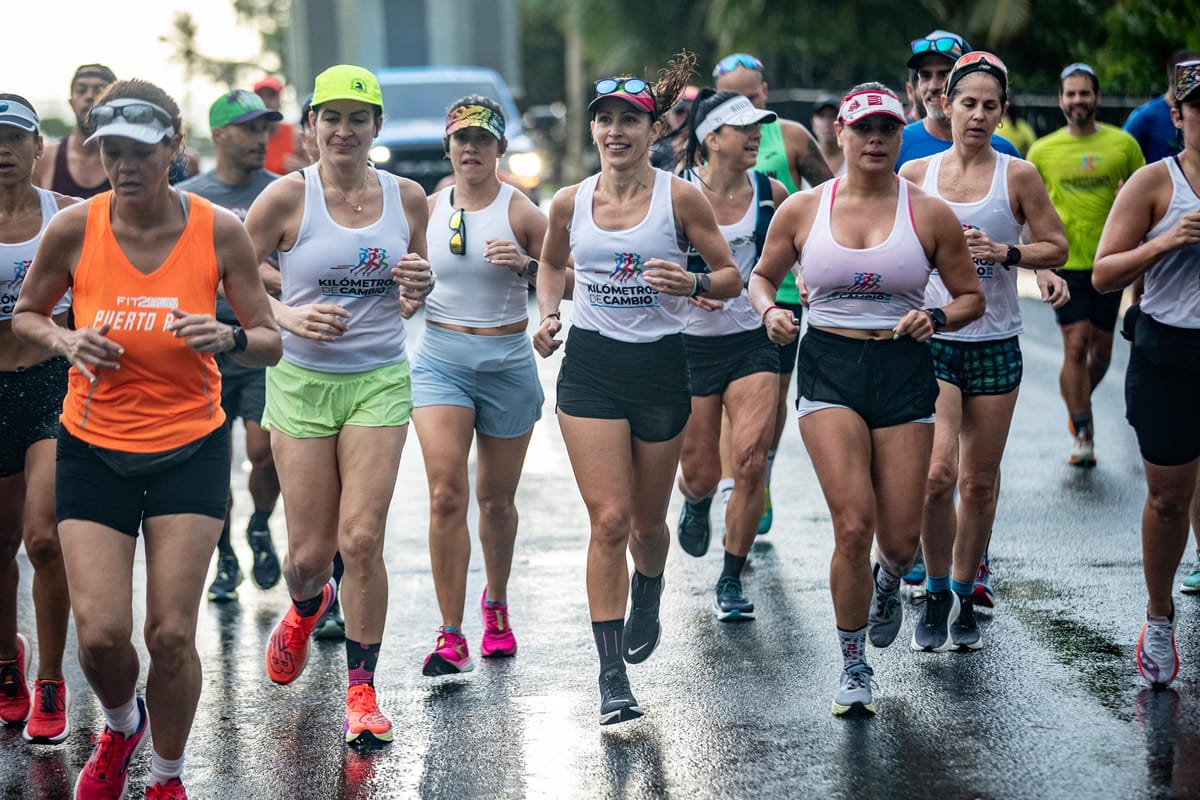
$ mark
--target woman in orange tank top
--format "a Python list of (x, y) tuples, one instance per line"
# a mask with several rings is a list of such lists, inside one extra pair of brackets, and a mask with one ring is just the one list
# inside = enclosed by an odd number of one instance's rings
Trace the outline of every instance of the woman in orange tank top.
[[(46, 231), (27, 277), (13, 318), (13, 330), (26, 341), (66, 357), (72, 365), (59, 433), (56, 484), (59, 530), (76, 617), (80, 663), (101, 704), (107, 724), (76, 783), (75, 798), (120, 796), (130, 762), (154, 717), (154, 749), (147, 797), (187, 797), (181, 782), (183, 752), (200, 694), (201, 672), (195, 641), (197, 614), (207, 568), (222, 526), (229, 478), (229, 449), (214, 353), (229, 352), (248, 366), (267, 366), (280, 358), (281, 343), (258, 272), (253, 247), (238, 218), (198, 197), (169, 188), (168, 170), (182, 143), (179, 108), (165, 92), (147, 81), (133, 80), (111, 84), (91, 111), (92, 138), (100, 140), (102, 163), (114, 190), (60, 212)], [(146, 536), (146, 646), (151, 659), (145, 702), (135, 694), (140, 665), (132, 641), (133, 564), (139, 528)], [(63, 329), (50, 316), (54, 301), (70, 288), (78, 330)], [(242, 325), (229, 327), (213, 318), (217, 286), (222, 286)]]

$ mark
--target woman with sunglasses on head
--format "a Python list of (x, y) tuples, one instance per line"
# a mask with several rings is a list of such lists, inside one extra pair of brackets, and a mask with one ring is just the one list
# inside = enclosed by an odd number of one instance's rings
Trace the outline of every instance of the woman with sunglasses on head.
[[(756, 535), (765, 501), (766, 453), (771, 443), (780, 367), (779, 347), (768, 338), (745, 292), (724, 303), (697, 297), (690, 309), (684, 335), (692, 386), (691, 413), (684, 435), (679, 488), (685, 499), (677, 533), (681, 547), (692, 556), (704, 556), (709, 546), (708, 508), (721, 476), (720, 440), (723, 410), (729, 417), (734, 487), (725, 509), (724, 565), (716, 587), (715, 608), (719, 620), (753, 619), (755, 606), (743, 595), (741, 573)], [(755, 169), (761, 123), (774, 121), (775, 113), (757, 108), (740, 93), (705, 89), (697, 96), (688, 127), (687, 145), (680, 159), (689, 166), (680, 175), (700, 189), (713, 209), (722, 234), (731, 249), (744, 281), (748, 281), (761, 249), (771, 212), (789, 196), (786, 186)], [(704, 273), (708, 268), (697, 258), (689, 259), (689, 267)]]
[[(613, 724), (643, 715), (630, 688), (624, 663), (642, 663), (660, 640), (659, 603), (670, 536), (665, 519), (685, 425), (690, 411), (690, 385), (682, 333), (687, 321), (689, 297), (732, 298), (740, 294), (743, 282), (707, 201), (697, 188), (649, 165), (648, 148), (663, 132), (662, 114), (671, 107), (691, 73), (694, 57), (683, 53), (653, 86), (638, 77), (607, 78), (596, 81), (590, 128), (599, 153), (601, 172), (557, 193), (552, 203), (537, 285), (541, 320), (533, 347), (545, 358), (558, 348), (566, 264), (573, 255), (575, 267), (573, 318), (558, 382), (558, 418), (578, 486), (588, 510), (591, 528), (587, 566), (587, 587), (594, 640), (600, 657), (600, 724)], [(689, 242), (711, 268), (711, 273), (693, 274), (684, 267)], [(626, 565), (626, 550), (632, 555), (634, 570), (631, 582)]]
[[(90, 141), (99, 141), (102, 163), (113, 189), (58, 213), (47, 228), (22, 289), (12, 326), (28, 343), (60, 354), (72, 363), (57, 444), (56, 512), (75, 618), (81, 668), (99, 698), (106, 724), (76, 783), (75, 798), (109, 798), (123, 795), (129, 764), (155, 720), (148, 798), (187, 797), (181, 781), (184, 752), (203, 682), (194, 636), (205, 577), (223, 522), (230, 475), (230, 455), (214, 353), (229, 352), (249, 366), (266, 366), (278, 359), (281, 348), (251, 244), (237, 216), (200, 197), (170, 188), (167, 175), (182, 143), (180, 111), (172, 98), (149, 81), (131, 80), (110, 84), (89, 113)], [(133, 566), (139, 529), (145, 537), (146, 591), (145, 641), (150, 658), (145, 701), (137, 696), (138, 654), (131, 642)], [(54, 319), (55, 302), (70, 288), (77, 330), (67, 330)], [(220, 284), (241, 325), (222, 324), (213, 317)]]
[(313, 629), (335, 600), (337, 588), (331, 577), (335, 552), (343, 559), (342, 599), (349, 684), (343, 728), (347, 743), (366, 736), (385, 742), (393, 739), (392, 723), (379, 711), (374, 681), (387, 612), (388, 578), (383, 555), (385, 528), (412, 406), (402, 309), (411, 314), (411, 301), (425, 296), (432, 287), (432, 275), (425, 257), (426, 197), (416, 183), (373, 168), (367, 154), (383, 120), (382, 92), (375, 76), (359, 66), (337, 65), (317, 75), (310, 113), (320, 157), (315, 164), (272, 183), (252, 205), (245, 222), (260, 257), (278, 250), (282, 285), (281, 299), (270, 302), (283, 331), (283, 360), (268, 372), (264, 428), (270, 429), (288, 525), (289, 548), (283, 569), (292, 603), (267, 644), (266, 669), (272, 682), (292, 684), (304, 669)]
[[(55, 442), (70, 363), (52, 351), (27, 344), (15, 335), (11, 321), (26, 273), (45, 229), (55, 214), (78, 200), (32, 185), (33, 167), (44, 151), (39, 117), (29, 102), (17, 94), (0, 94), (0, 285), (4, 286), (0, 300), (0, 421), (4, 433), (0, 441), (0, 724), (24, 724), (24, 739), (38, 743), (59, 743), (68, 737), (70, 698), (62, 671), (70, 609), (70, 599), (54, 512)], [(32, 699), (27, 678), (32, 654), (30, 640), (17, 630), (18, 552), (23, 540), (34, 571), (33, 591), (37, 628), (38, 666)], [(71, 297), (65, 296), (52, 307), (56, 323), (65, 326)]]
[[(913, 630), (912, 649), (939, 653), (949, 649), (980, 649), (982, 642), (974, 611), (976, 579), (988, 546), (997, 506), (1001, 462), (1022, 376), (1022, 360), (1018, 337), (1022, 330), (1017, 284), (1017, 268), (1036, 270), (1043, 301), (1059, 308), (1069, 297), (1065, 281), (1051, 271), (1066, 262), (1067, 244), (1063, 227), (1037, 170), (1030, 163), (994, 150), (989, 141), (1007, 106), (1007, 70), (999, 58), (982, 50), (960, 56), (947, 78), (941, 102), (954, 140), (949, 150), (904, 164), (899, 174), (950, 205), (961, 224), (987, 304), (983, 317), (954, 331), (938, 331), (929, 342), (939, 387), (933, 448), (927, 485), (922, 540), (927, 590), (921, 618)], [(926, 307), (944, 306), (952, 298), (938, 273), (933, 274), (926, 292)], [(983, 583), (982, 602), (990, 605), (990, 585)], [(1022, 243), (1022, 229), (1028, 223), (1031, 241)]]
[(1125, 387), (1128, 420), (1134, 428), (1143, 460), (1148, 491), (1142, 516), (1142, 544), (1144, 575), (1149, 598), (1135, 659), (1142, 677), (1155, 688), (1169, 685), (1178, 674), (1179, 660), (1174, 641), (1176, 610), (1172, 595), (1174, 578), (1187, 543), (1190, 505), (1196, 488), (1200, 449), (1200, 421), (1195, 412), (1200, 399), (1200, 196), (1200, 60), (1176, 64), (1172, 118), (1185, 143), (1182, 152), (1137, 170), (1117, 195), (1099, 242), (1092, 278), (1097, 291), (1117, 292), (1143, 277), (1145, 286), (1134, 328)]
[(447, 112), (444, 145), (453, 169), (454, 184), (430, 196), (427, 235), (431, 261), (440, 276), (438, 289), (426, 299), (426, 326), (420, 353), (413, 370), (414, 419), (428, 478), (431, 505), (429, 539), (434, 582), (442, 617), (435, 649), (424, 659), (423, 674), (433, 676), (468, 671), (474, 668), (462, 628), (471, 545), (467, 519), (470, 492), (468, 462), (473, 439), (476, 446), (476, 494), (480, 511), (478, 527), (487, 580), (480, 602), (484, 630), (480, 653), (485, 657), (514, 657), (518, 647), (508, 619), (507, 591), (518, 521), (514, 498), (534, 424), (541, 416), (543, 397), (527, 327), (528, 288), (535, 283), (547, 218), (524, 194), (498, 179), (497, 166), (508, 145), (504, 110), (492, 99), (474, 95), (459, 99)]
[[(836, 129), (848, 165), (845, 176), (789, 198), (774, 216), (761, 258), (750, 280), (750, 298), (772, 340), (782, 345), (799, 334), (796, 317), (773, 304), (778, 284), (797, 261), (808, 290), (809, 326), (799, 350), (797, 407), (801, 433), (832, 516), (835, 543), (830, 572), (830, 586), (844, 666), (832, 707), (833, 714), (875, 713), (873, 672), (864, 655), (868, 633), (875, 646), (888, 646), (899, 630), (902, 611), (898, 596), (901, 577), (915, 561), (919, 539), (937, 385), (928, 346), (924, 344), (936, 331), (957, 329), (982, 315), (985, 303), (958, 220), (947, 205), (893, 174), (905, 115), (898, 97), (880, 83), (858, 85), (842, 100)], [(936, 268), (952, 299), (942, 307), (924, 308), (925, 285)], [(874, 581), (870, 559), (872, 540), (877, 542)], [(888, 602), (872, 603), (873, 590)]]

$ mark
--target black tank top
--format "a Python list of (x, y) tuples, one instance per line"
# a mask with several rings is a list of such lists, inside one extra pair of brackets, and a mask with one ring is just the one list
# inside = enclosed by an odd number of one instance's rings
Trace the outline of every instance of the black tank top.
[(75, 182), (69, 171), (68, 162), (68, 157), (69, 136), (60, 142), (56, 152), (54, 174), (51, 189), (61, 194), (85, 199), (110, 189), (109, 181), (105, 178), (100, 184), (90, 188), (81, 186)]

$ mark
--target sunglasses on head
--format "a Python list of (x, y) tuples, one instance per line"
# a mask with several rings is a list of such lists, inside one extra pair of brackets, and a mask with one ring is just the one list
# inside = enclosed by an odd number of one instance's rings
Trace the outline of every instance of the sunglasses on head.
[(1082, 72), (1094, 76), (1096, 75), (1095, 71), (1087, 64), (1081, 62), (1077, 62), (1071, 64), (1064, 68), (1060, 74), (1060, 80), (1064, 80), (1070, 75), (1078, 72)]
[(955, 62), (954, 69), (957, 70), (975, 63), (986, 63), (995, 67), (1007, 75), (1007, 67), (999, 58), (985, 51), (975, 51), (962, 56)]
[(965, 50), (963, 41), (957, 37), (949, 36), (940, 36), (942, 37), (916, 39), (911, 42), (911, 52), (915, 55), (930, 52), (945, 55), (959, 55)]
[(760, 60), (751, 55), (743, 53), (738, 53), (727, 56), (719, 61), (715, 68), (713, 69), (712, 76), (716, 78), (734, 70), (740, 66), (750, 69), (759, 71), (760, 73), (764, 71), (764, 67)]
[(449, 249), (452, 254), (457, 255), (464, 255), (466, 244), (466, 233), (464, 209), (460, 208), (454, 210), (449, 219), (449, 228), (452, 232), (449, 241)]
[(132, 124), (144, 125), (157, 121), (166, 129), (173, 129), (174, 123), (164, 110), (150, 103), (137, 102), (121, 105), (107, 104), (93, 108), (89, 114), (89, 123), (94, 128), (102, 127), (112, 123), (118, 116)]
[(619, 91), (632, 95), (636, 95), (645, 92), (649, 93), (649, 86), (645, 80), (638, 78), (627, 78), (623, 79), (613, 78), (606, 78), (595, 81), (594, 85), (595, 95), (600, 96), (609, 94)]

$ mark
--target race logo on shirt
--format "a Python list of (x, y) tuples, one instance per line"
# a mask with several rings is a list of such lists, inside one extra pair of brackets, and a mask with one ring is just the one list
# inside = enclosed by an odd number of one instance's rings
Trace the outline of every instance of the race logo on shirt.
[(656, 307), (660, 305), (656, 291), (643, 283), (632, 283), (641, 275), (643, 260), (639, 253), (614, 253), (614, 267), (607, 277), (612, 282), (589, 283), (583, 284), (589, 304), (594, 307), (611, 308), (634, 308)]
[(892, 298), (891, 294), (880, 290), (883, 284), (882, 275), (875, 273), (856, 273), (853, 284), (831, 292), (830, 299), (840, 299), (861, 300), (885, 303), (890, 303)]
[(108, 324), (113, 332), (129, 331), (140, 332), (169, 331), (174, 319), (170, 311), (180, 306), (179, 297), (135, 296), (116, 296), (115, 301), (116, 308), (98, 308), (91, 326), (98, 328)]
[(343, 271), (348, 273), (348, 277), (321, 278), (317, 281), (324, 296), (361, 297), (385, 296), (397, 288), (389, 273), (388, 253), (385, 248), (371, 247), (359, 248), (359, 255), (357, 264), (344, 264), (331, 267), (335, 271)]
[(6, 283), (7, 289), (0, 293), (0, 313), (11, 316), (15, 308), (19, 292), (31, 262), (30, 260), (13, 261), (14, 269), (13, 277)]

